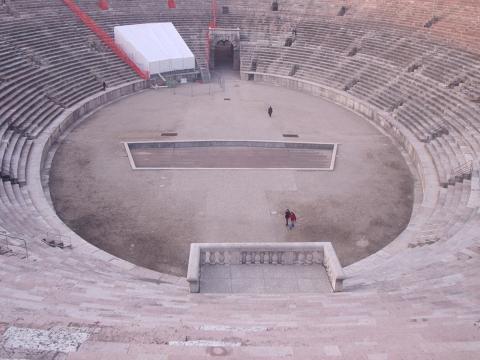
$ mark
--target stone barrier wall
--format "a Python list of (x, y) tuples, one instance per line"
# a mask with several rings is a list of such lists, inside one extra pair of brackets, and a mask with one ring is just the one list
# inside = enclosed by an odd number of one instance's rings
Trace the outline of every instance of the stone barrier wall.
[(296, 243), (191, 243), (187, 279), (190, 285), (190, 292), (195, 293), (200, 292), (200, 283), (201, 269), (202, 265), (250, 265), (254, 264), (259, 265), (263, 264), (268, 265), (293, 265), (306, 266), (316, 264), (322, 264), (325, 268), (334, 292), (342, 291), (345, 275), (331, 242), (300, 242)]

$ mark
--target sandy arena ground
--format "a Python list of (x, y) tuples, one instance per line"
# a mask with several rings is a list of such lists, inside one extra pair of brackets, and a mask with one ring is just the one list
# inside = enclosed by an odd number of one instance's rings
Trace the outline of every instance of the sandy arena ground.
[[(318, 98), (281, 88), (229, 79), (224, 92), (216, 85), (187, 85), (174, 89), (149, 90), (121, 101), (103, 109), (74, 129), (56, 153), (51, 170), (50, 189), (55, 208), (61, 218), (78, 234), (95, 245), (117, 256), (152, 269), (180, 275), (186, 274), (190, 242), (259, 242), (332, 241), (343, 265), (348, 265), (377, 251), (393, 240), (406, 226), (410, 218), (413, 201), (414, 178), (396, 146), (368, 122), (346, 110)], [(132, 170), (122, 142), (146, 140), (194, 140), (217, 139), (289, 141), (281, 136), (286, 133), (299, 134), (294, 141), (340, 143), (334, 171), (262, 170)], [(297, 227), (290, 232), (285, 226), (283, 213), (286, 208), (294, 209), (298, 218)], [(162, 137), (161, 132), (178, 132), (178, 137)], [(273, 117), (269, 118), (266, 111), (269, 104), (273, 107)]]

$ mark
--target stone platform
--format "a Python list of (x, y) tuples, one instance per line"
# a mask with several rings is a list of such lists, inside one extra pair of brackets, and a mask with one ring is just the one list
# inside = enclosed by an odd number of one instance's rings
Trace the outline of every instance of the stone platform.
[(187, 280), (190, 284), (190, 292), (215, 293), (316, 293), (321, 292), (342, 291), (345, 275), (331, 243), (327, 242), (313, 242), (288, 244), (276, 243), (191, 243)]
[(324, 267), (320, 264), (316, 264), (308, 266), (290, 265), (265, 265), (261, 264), (241, 265), (210, 265), (206, 264), (201, 267), (200, 293), (273, 293), (277, 294), (282, 293), (330, 293), (332, 289), (329, 283)]

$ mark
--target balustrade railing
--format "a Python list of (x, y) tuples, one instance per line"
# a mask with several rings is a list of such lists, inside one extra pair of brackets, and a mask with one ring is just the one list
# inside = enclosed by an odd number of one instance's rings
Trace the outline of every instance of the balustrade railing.
[(333, 246), (328, 242), (313, 242), (309, 243), (198, 243), (191, 243), (187, 280), (190, 284), (190, 292), (200, 292), (200, 270), (202, 266), (255, 265), (295, 265), (299, 266), (320, 265), (324, 266), (334, 292), (342, 290), (345, 277), (342, 267), (337, 257)]
[(205, 252), (201, 252), (201, 264), (216, 265), (224, 265), (228, 264), (235, 265), (261, 264), (280, 265), (300, 265), (323, 264), (323, 250), (287, 251), (263, 250), (242, 251), (233, 249), (232, 250), (206, 250)]

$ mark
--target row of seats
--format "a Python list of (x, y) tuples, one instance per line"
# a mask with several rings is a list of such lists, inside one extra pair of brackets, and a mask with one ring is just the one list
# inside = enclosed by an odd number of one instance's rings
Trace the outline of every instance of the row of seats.
[[(286, 0), (278, 2), (278, 11), (273, 13), (280, 16), (298, 20), (309, 16), (313, 21), (324, 16), (330, 18), (339, 17), (349, 20), (359, 20), (370, 23), (373, 27), (378, 26), (384, 29), (388, 29), (393, 25), (402, 27), (408, 30), (414, 29), (417, 34), (440, 41), (444, 41), (474, 51), (479, 51), (478, 37), (480, 32), (479, 10), (476, 0), (470, 0), (461, 2), (448, 0), (443, 1), (429, 0), (406, 5), (400, 1), (378, 0), (369, 1), (361, 0), (320, 0), (302, 1)], [(217, 0), (219, 13), (225, 5), (231, 14), (249, 12), (254, 13), (257, 19), (267, 14), (272, 14), (272, 1), (259, 3), (252, 0), (233, 1), (229, 0)], [(433, 22), (430, 27), (425, 27), (429, 22)]]
[[(264, 24), (276, 24), (278, 15), (272, 12), (264, 14), (264, 19), (256, 24), (252, 23), (254, 11), (252, 7), (250, 12), (231, 14), (220, 17), (218, 26), (237, 26), (245, 30), (241, 44), (241, 71), (251, 71), (254, 63), (255, 72), (290, 76), (294, 79), (311, 81), (345, 91), (392, 115), (394, 119), (402, 123), (422, 141), (432, 141), (439, 127), (447, 127), (459, 136), (451, 136), (450, 140), (461, 139), (467, 128), (478, 128), (477, 114), (479, 107), (477, 102), (480, 73), (480, 55), (445, 46), (436, 46), (420, 35), (406, 36), (406, 29), (398, 27), (376, 28), (367, 23), (342, 17), (326, 18), (321, 23), (306, 16), (300, 22), (289, 25), (295, 30), (295, 35), (281, 27), (270, 27), (267, 33)], [(470, 159), (470, 152), (463, 157), (457, 152), (457, 161), (437, 161), (440, 183), (446, 184), (456, 169)], [(285, 46), (285, 38), (295, 36), (292, 46)], [(464, 139), (473, 146), (478, 146), (475, 134), (472, 139)], [(462, 142), (452, 145), (454, 149), (461, 148)], [(436, 160), (444, 158), (440, 155)]]
[[(47, 6), (40, 1), (13, 0), (0, 7), (0, 140), (0, 175), (3, 181), (1, 185), (4, 214), (0, 219), (0, 228), (23, 237), (37, 240), (48, 238), (49, 227), (35, 211), (25, 188), (27, 181), (27, 164), (32, 147), (36, 140), (65, 110), (103, 90), (103, 81), (110, 88), (137, 80), (138, 76), (101, 43), (91, 31), (59, 0), (53, 1)], [(125, 24), (158, 21), (172, 21), (195, 53), (199, 66), (206, 67), (206, 39), (209, 16), (209, 5), (203, 4), (202, 11), (198, 11), (199, 1), (183, 2), (175, 9), (168, 9), (165, 4), (157, 1), (138, 3), (127, 1), (110, 2), (110, 10), (105, 12), (99, 9), (97, 1), (81, 1), (77, 4), (96, 20), (113, 37), (113, 26)]]
[(90, 0), (81, 0), (77, 4), (92, 17), (109, 35), (113, 37), (113, 30), (115, 26), (155, 22), (172, 22), (195, 56), (199, 70), (208, 69), (207, 62), (207, 38), (208, 26), (210, 18), (210, 3), (204, 0), (198, 1), (191, 0), (178, 2), (177, 7), (173, 9), (169, 9), (166, 1), (145, 1), (141, 3), (123, 0), (109, 1), (109, 11), (102, 11), (98, 6), (98, 1)]
[(137, 79), (136, 74), (112, 53), (94, 46), (96, 38), (60, 0), (50, 2), (48, 8), (39, 2), (23, 1), (9, 1), (10, 10), (1, 15), (0, 30), (0, 154), (1, 164), (0, 175), (3, 180), (9, 180), (14, 184), (24, 185), (26, 181), (25, 168), (32, 142), (59, 116), (69, 107), (101, 91), (103, 82), (110, 86), (114, 86)]

